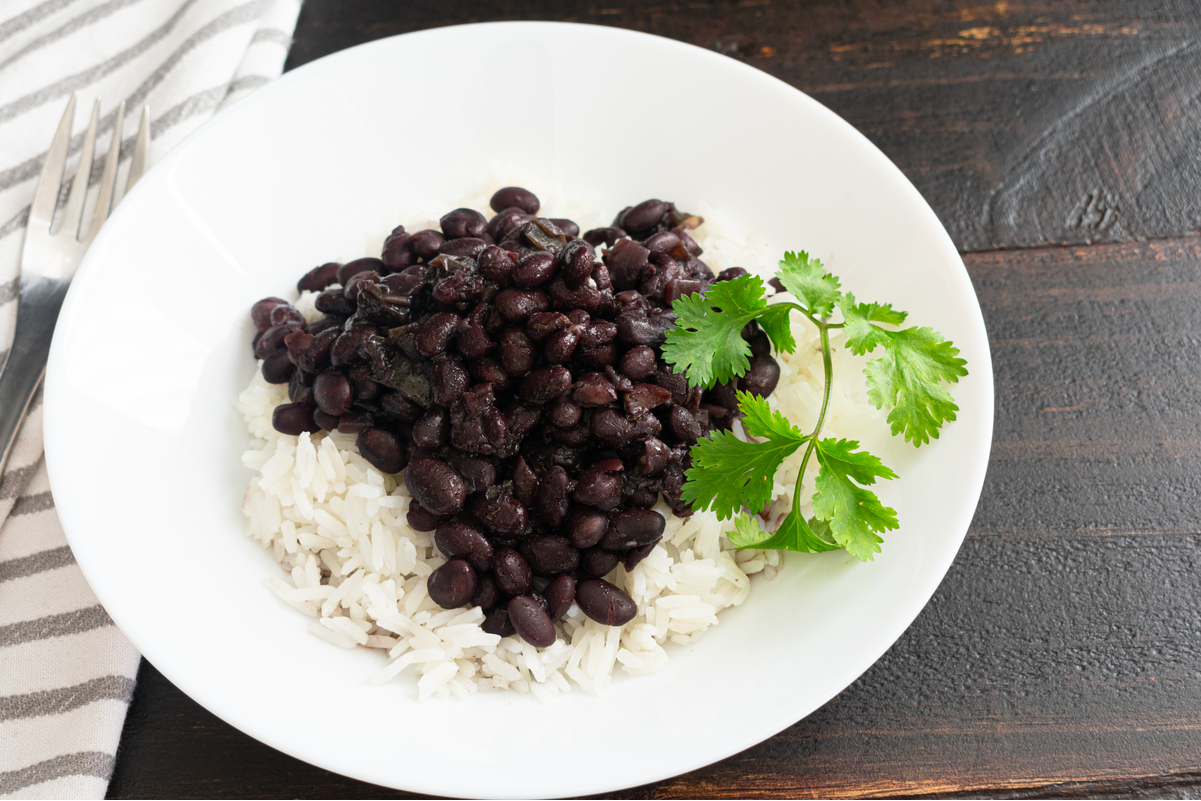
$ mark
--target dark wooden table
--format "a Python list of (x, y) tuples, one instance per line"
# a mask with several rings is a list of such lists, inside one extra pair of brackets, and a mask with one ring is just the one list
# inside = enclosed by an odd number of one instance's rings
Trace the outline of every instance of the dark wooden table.
[[(874, 667), (825, 707), (766, 742), (708, 768), (611, 797), (1076, 796), (1201, 797), (1201, 496), (1201, 10), (1193, 3), (928, 0), (721, 0), (648, 5), (578, 0), (430, 1), (305, 0), (288, 68), (368, 40), (430, 27), (497, 19), (558, 19), (634, 28), (717, 50), (776, 75), (833, 109), (875, 142), (916, 183), (961, 249), (984, 311), (996, 371), (996, 426), (988, 477), (970, 532), (947, 578), (916, 622)], [(404, 797), (303, 764), (258, 743), (205, 712), (144, 662), (110, 788), (112, 797)]]

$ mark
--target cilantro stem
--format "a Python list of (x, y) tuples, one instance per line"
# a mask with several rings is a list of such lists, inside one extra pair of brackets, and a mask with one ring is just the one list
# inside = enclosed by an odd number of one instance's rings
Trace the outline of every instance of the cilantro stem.
[(816, 446), (828, 407), (831, 392), (833, 375), (831, 354), (828, 330), (833, 326), (823, 321), (818, 321), (806, 312), (806, 316), (819, 328), (823, 359), (824, 381), (823, 400), (815, 427), (809, 439), (802, 461), (793, 497), (793, 513), (800, 518), (801, 514), (800, 509), (801, 487), (808, 461)]

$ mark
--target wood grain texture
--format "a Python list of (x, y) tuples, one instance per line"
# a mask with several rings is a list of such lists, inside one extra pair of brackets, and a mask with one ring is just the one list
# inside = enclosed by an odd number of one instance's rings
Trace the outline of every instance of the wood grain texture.
[[(851, 797), (1198, 797), (1201, 790), (1201, 529), (1190, 512), (1198, 507), (1201, 446), (1197, 409), (1197, 375), (1201, 373), (1201, 238), (1173, 241), (980, 253), (966, 259), (987, 323), (998, 385), (995, 442), (983, 496), (964, 547), (929, 605), (889, 652), (836, 699), (774, 738), (718, 764), (664, 782), (610, 795), (614, 798)], [(113, 797), (405, 797), (319, 770), (278, 753), (218, 721), (145, 666), (140, 677), (109, 794)]]
[(909, 176), (943, 221), (961, 251), (1037, 245), (1129, 241), (1179, 236), (1201, 228), (1201, 15), (1195, 2), (946, 2), (942, 0), (780, 2), (773, 0), (728, 0), (638, 3), (537, 0), (410, 2), (399, 8), (387, 0), (309, 0), (304, 6), (288, 64), (291, 68), (348, 46), (391, 35), (459, 23), (513, 19), (567, 20), (642, 30), (713, 49), (747, 61), (817, 98), (869, 137)]

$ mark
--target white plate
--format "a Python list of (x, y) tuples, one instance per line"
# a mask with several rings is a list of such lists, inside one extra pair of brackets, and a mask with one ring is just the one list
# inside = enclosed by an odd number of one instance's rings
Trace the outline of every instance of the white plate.
[[(432, 30), (358, 46), (291, 72), (215, 118), (165, 157), (123, 202), (94, 244), (67, 299), (55, 337), (46, 385), (46, 452), (58, 508), (75, 555), (105, 608), (143, 654), (182, 690), (229, 723), (288, 754), (354, 778), (411, 791), (458, 796), (553, 796), (597, 793), (663, 779), (722, 759), (777, 733), (831, 699), (873, 663), (909, 625), (943, 578), (969, 526), (985, 474), (993, 417), (992, 369), (981, 313), (965, 268), (935, 215), (904, 176), (860, 134), (817, 102), (759, 71), (703, 49), (624, 30), (549, 23), (502, 23)], [(875, 562), (863, 565), (841, 553), (791, 557), (775, 582), (757, 581), (751, 599), (694, 647), (673, 649), (670, 666), (652, 677), (617, 680), (599, 699), (577, 691), (543, 704), (530, 697), (480, 692), (465, 701), (416, 703), (413, 684), (367, 685), (362, 680), (382, 664), (378, 652), (340, 650), (305, 633), (307, 622), (260, 585), (279, 571), (265, 549), (243, 536), (240, 503), (249, 474), (239, 463), (247, 439), (232, 401), (251, 376), (249, 308), (254, 299), (287, 291), (304, 271), (324, 260), (362, 256), (379, 243), (405, 204), (468, 196), (497, 163), (563, 176), (562, 193), (589, 201), (607, 215), (646, 196), (713, 205), (728, 222), (755, 231), (775, 253), (802, 247), (821, 255), (861, 298), (889, 301), (956, 342), (972, 373), (953, 390), (962, 412), (934, 446), (908, 451), (897, 465), (901, 529), (891, 533)]]

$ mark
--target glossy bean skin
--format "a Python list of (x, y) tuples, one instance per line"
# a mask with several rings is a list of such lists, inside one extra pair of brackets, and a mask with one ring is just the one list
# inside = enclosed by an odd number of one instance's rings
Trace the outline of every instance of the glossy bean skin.
[(778, 383), (780, 375), (780, 368), (775, 359), (768, 355), (763, 355), (752, 358), (748, 372), (739, 381), (739, 388), (760, 397), (765, 397), (773, 391)]
[(573, 545), (581, 549), (589, 548), (597, 544), (603, 537), (608, 527), (608, 516), (605, 512), (591, 507), (580, 505), (573, 505), (570, 510), (565, 525), (566, 532)]
[(510, 327), (502, 331), (499, 338), (499, 362), (501, 366), (508, 375), (515, 378), (519, 378), (526, 375), (533, 368), (537, 361), (537, 347), (522, 328)]
[(668, 210), (668, 206), (662, 201), (655, 199), (650, 199), (639, 204), (621, 215), (621, 227), (626, 230), (635, 233), (651, 229), (661, 222)]
[(487, 231), (487, 221), (482, 214), (472, 209), (461, 208), (450, 212), (442, 217), (439, 222), (443, 233), (447, 238), (472, 237), (480, 237)]
[(432, 357), (447, 350), (458, 329), (461, 319), (458, 315), (450, 312), (439, 312), (428, 315), (419, 322), (416, 332), (415, 341), (418, 352), (428, 358)]
[(570, 507), (570, 478), (563, 467), (557, 465), (548, 470), (541, 480), (535, 498), (535, 514), (539, 521), (552, 528), (558, 528), (566, 517)]
[(479, 607), (486, 613), (495, 608), (501, 599), (501, 593), (493, 577), (489, 575), (477, 575), (477, 589), (471, 600), (472, 604)]
[(518, 208), (528, 214), (533, 215), (537, 213), (540, 207), (539, 199), (530, 191), (522, 187), (510, 186), (499, 190), (490, 198), (490, 206), (496, 213), (508, 208)]
[(272, 413), (272, 423), (274, 428), (281, 433), (288, 435), (296, 436), (305, 432), (314, 433), (320, 430), (313, 418), (313, 408), (305, 404), (291, 403), (278, 405)]
[(338, 272), (341, 265), (336, 262), (329, 262), (314, 268), (307, 273), (298, 282), (297, 287), (299, 291), (321, 291), (338, 282)]
[(434, 540), (439, 550), (449, 559), (463, 559), (478, 571), (490, 571), (493, 565), (494, 549), (490, 541), (479, 529), (462, 522), (447, 522), (439, 525), (436, 530)]
[(409, 246), (418, 257), (428, 260), (437, 255), (446, 241), (441, 232), (427, 229), (413, 234), (409, 241)]
[(600, 543), (601, 547), (612, 550), (621, 550), (640, 547), (659, 540), (664, 533), (666, 521), (660, 513), (649, 509), (636, 509), (613, 513), (609, 519), (609, 527)]
[(564, 574), (553, 580), (544, 590), (542, 594), (548, 605), (548, 614), (552, 621), (560, 620), (568, 611), (573, 603), (576, 589), (576, 581), (572, 576)]
[(496, 583), (502, 592), (511, 596), (518, 596), (529, 592), (532, 585), (532, 573), (524, 558), (515, 550), (511, 548), (500, 548), (495, 553), (493, 560), (493, 572)]
[(472, 496), (470, 506), (471, 512), (489, 534), (500, 537), (513, 538), (523, 536), (529, 523), (528, 512), (523, 504), (510, 492), (493, 487), (485, 493)]
[(593, 507), (606, 512), (615, 509), (621, 502), (621, 481), (617, 474), (597, 471), (584, 473), (577, 482), (572, 498), (577, 503)]
[(582, 570), (592, 576), (602, 578), (610, 573), (621, 560), (617, 553), (595, 546), (582, 551), (580, 565)]
[(566, 394), (571, 386), (571, 374), (569, 370), (560, 366), (551, 366), (537, 369), (531, 372), (523, 379), (518, 390), (520, 397), (528, 403), (541, 404), (547, 403)]
[(513, 268), (511, 274), (512, 281), (519, 288), (528, 289), (541, 285), (551, 278), (555, 270), (555, 257), (545, 252), (535, 252), (522, 257)]
[(382, 472), (389, 474), (399, 473), (405, 464), (405, 448), (396, 435), (384, 429), (373, 428), (365, 430), (359, 433), (356, 444), (362, 456), (370, 463)]
[(441, 409), (435, 408), (427, 412), (424, 416), (414, 423), (411, 437), (413, 444), (421, 448), (432, 450), (445, 445), (448, 439), (450, 426), (449, 415)]
[(264, 380), (272, 384), (282, 384), (288, 382), (296, 372), (296, 367), (290, 359), (286, 351), (281, 351), (271, 355), (264, 360), (261, 370)]
[(461, 607), (471, 601), (477, 591), (478, 579), (475, 570), (468, 562), (458, 559), (453, 559), (434, 570), (427, 578), (427, 591), (431, 599), (444, 608), (448, 609)]
[(317, 376), (312, 389), (314, 399), (319, 409), (327, 414), (337, 417), (349, 412), (355, 398), (349, 379), (337, 371), (324, 371)]
[(556, 638), (554, 625), (549, 615), (536, 600), (528, 596), (519, 596), (510, 600), (507, 606), (508, 618), (510, 623), (521, 638), (537, 648), (545, 648), (554, 644)]
[(633, 600), (621, 589), (600, 578), (592, 578), (579, 582), (576, 589), (576, 602), (585, 615), (602, 624), (612, 626), (621, 626), (633, 619), (637, 612), (637, 607)]
[(550, 310), (550, 300), (543, 292), (536, 290), (504, 289), (497, 296), (495, 300), (496, 307), (504, 319), (510, 322), (519, 322), (523, 323), (533, 314)]
[(555, 535), (540, 537), (526, 537), (520, 544), (518, 550), (526, 561), (534, 575), (545, 577), (554, 577), (574, 571), (579, 565), (579, 551), (567, 538)]
[(412, 461), (405, 471), (405, 483), (411, 495), (426, 509), (437, 516), (447, 516), (456, 514), (463, 509), (466, 498), (466, 493), (462, 480), (449, 465), (435, 459), (423, 458)]
[(583, 286), (592, 274), (595, 267), (595, 252), (592, 246), (583, 240), (572, 240), (559, 253), (557, 257), (566, 288), (570, 290), (576, 290)]
[(424, 508), (417, 500), (410, 503), (406, 518), (407, 524), (416, 531), (426, 532), (435, 531), (440, 522), (440, 518)]
[(481, 629), (487, 633), (496, 635), (502, 637), (512, 636), (516, 632), (509, 620), (507, 609), (503, 606), (498, 606), (489, 613), (481, 625)]

